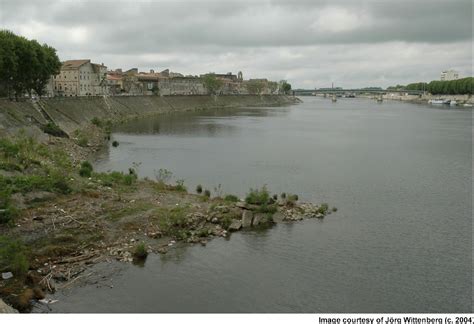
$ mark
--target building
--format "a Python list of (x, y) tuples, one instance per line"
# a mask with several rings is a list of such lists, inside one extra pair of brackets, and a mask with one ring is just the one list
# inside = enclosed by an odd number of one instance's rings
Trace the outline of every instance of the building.
[(107, 67), (103, 64), (97, 64), (91, 63), (90, 59), (83, 59), (81, 60), (71, 60), (63, 62), (60, 73), (52, 77), (52, 89), (55, 96), (97, 96), (107, 94)]
[(456, 71), (452, 70), (449, 70), (441, 72), (440, 80), (442, 81), (446, 81), (455, 80), (459, 79), (459, 73)]

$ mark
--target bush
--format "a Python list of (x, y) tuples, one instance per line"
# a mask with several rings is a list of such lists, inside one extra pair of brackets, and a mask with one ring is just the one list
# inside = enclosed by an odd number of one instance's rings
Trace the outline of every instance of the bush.
[(119, 142), (115, 140), (112, 142), (112, 146), (114, 147), (118, 147), (119, 146)]
[(91, 122), (92, 124), (97, 126), (98, 127), (102, 127), (103, 125), (102, 121), (99, 118), (95, 117), (91, 120)]
[(204, 189), (204, 196), (210, 198), (211, 194), (210, 190), (206, 189), (205, 191)]
[(146, 247), (144, 243), (139, 243), (135, 248), (135, 249), (133, 253), (133, 257), (139, 259), (144, 259), (147, 257), (148, 253), (146, 249)]
[(230, 195), (226, 195), (224, 198), (225, 201), (232, 202), (238, 202), (239, 200), (239, 198), (237, 196), (229, 194)]
[(276, 194), (274, 194), (272, 198), (273, 198), (274, 201), (277, 201), (278, 199), (278, 195)]
[(326, 203), (322, 203), (318, 210), (318, 212), (324, 215), (326, 214), (329, 208), (328, 204)]
[(29, 268), (29, 264), (27, 256), (27, 252), (26, 248), (21, 241), (10, 238), (6, 236), (0, 236), (0, 272), (6, 271), (10, 271), (18, 275), (25, 274)]
[(81, 135), (78, 137), (77, 144), (82, 147), (87, 147), (88, 145), (88, 140), (86, 136), (85, 135)]
[(42, 130), (46, 133), (53, 136), (58, 137), (67, 137), (66, 133), (62, 130), (55, 124), (51, 122), (50, 122), (43, 126), (42, 125)]
[(91, 177), (93, 169), (92, 165), (87, 161), (83, 161), (85, 162), (82, 162), (81, 167), (79, 171), (79, 175), (82, 177)]
[(250, 189), (250, 191), (247, 195), (245, 199), (246, 202), (250, 204), (261, 205), (267, 204), (268, 201), (270, 197), (270, 195), (265, 185), (260, 190), (258, 189)]
[(201, 185), (199, 184), (198, 186), (197, 184), (196, 191), (199, 195), (200, 194), (202, 193), (203, 189)]
[(176, 186), (174, 186), (174, 190), (182, 192), (186, 192), (187, 190), (186, 186), (184, 184), (184, 180), (177, 180), (176, 182)]
[(262, 204), (264, 205), (260, 205), (257, 209), (257, 212), (262, 213), (269, 214), (271, 215), (277, 212), (277, 206), (276, 206), (273, 204)]
[(333, 207), (332, 210), (333, 212), (337, 212), (338, 209), (335, 207)]

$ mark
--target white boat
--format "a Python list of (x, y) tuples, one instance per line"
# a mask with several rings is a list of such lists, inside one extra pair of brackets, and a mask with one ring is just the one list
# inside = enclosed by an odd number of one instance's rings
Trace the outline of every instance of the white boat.
[(451, 100), (450, 103), (451, 107), (452, 106), (458, 105), (457, 104), (456, 100)]
[(462, 106), (467, 107), (472, 107), (473, 105), (469, 103), (466, 103)]

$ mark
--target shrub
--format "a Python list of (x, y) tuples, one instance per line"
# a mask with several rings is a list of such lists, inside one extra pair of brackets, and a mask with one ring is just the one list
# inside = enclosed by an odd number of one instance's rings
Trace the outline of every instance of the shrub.
[(338, 209), (335, 207), (333, 207), (332, 210), (333, 212), (337, 212)]
[(250, 189), (250, 191), (247, 195), (245, 199), (246, 202), (250, 204), (261, 205), (265, 204), (268, 202), (270, 195), (265, 185), (260, 189)]
[(98, 127), (102, 127), (103, 125), (102, 121), (99, 118), (95, 117), (91, 120), (91, 122), (92, 124), (97, 126)]
[(204, 196), (209, 198), (211, 195), (211, 194), (210, 190), (206, 189), (205, 191), (204, 189)]
[(78, 139), (77, 144), (82, 147), (87, 147), (88, 145), (88, 141), (87, 137), (86, 137), (83, 135), (79, 136)]
[(0, 272), (6, 271), (10, 271), (18, 275), (25, 274), (29, 268), (29, 264), (27, 256), (27, 252), (26, 248), (22, 242), (18, 240), (13, 239), (6, 236), (0, 236)]
[(224, 198), (225, 201), (232, 202), (238, 202), (239, 200), (239, 198), (237, 196), (229, 194), (230, 195), (226, 195)]
[(280, 196), (281, 198), (282, 199), (286, 199), (286, 193), (284, 192), (283, 193), (282, 192)]
[(273, 198), (274, 201), (277, 201), (278, 199), (278, 195), (276, 194), (274, 194), (272, 198)]
[(79, 175), (82, 177), (91, 177), (93, 169), (92, 165), (87, 161), (85, 161), (81, 163), (81, 167), (79, 171)]
[(118, 147), (119, 146), (119, 142), (115, 140), (112, 142), (112, 146), (114, 147)]
[(66, 133), (62, 130), (55, 124), (51, 122), (50, 122), (43, 126), (42, 127), (43, 132), (56, 137), (67, 137)]
[(320, 213), (324, 215), (326, 214), (329, 208), (329, 207), (327, 203), (322, 203), (319, 208), (318, 211)]
[(176, 187), (175, 185), (174, 190), (182, 192), (186, 192), (187, 190), (186, 186), (184, 184), (184, 180), (181, 179), (176, 181)]
[(139, 259), (144, 259), (147, 257), (148, 253), (146, 249), (146, 247), (144, 243), (142, 242), (143, 243), (139, 243), (135, 248), (133, 252), (133, 257)]
[(199, 184), (198, 186), (197, 184), (196, 191), (199, 195), (200, 194), (202, 193), (203, 189), (201, 185)]
[(260, 205), (257, 209), (257, 212), (262, 213), (269, 214), (271, 215), (277, 212), (277, 206), (276, 206), (272, 204), (262, 204), (264, 205)]

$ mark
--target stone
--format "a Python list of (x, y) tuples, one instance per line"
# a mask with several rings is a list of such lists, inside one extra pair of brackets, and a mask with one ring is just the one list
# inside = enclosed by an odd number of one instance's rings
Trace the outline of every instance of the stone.
[(256, 226), (266, 224), (269, 222), (269, 218), (268, 218), (267, 214), (255, 214), (253, 218), (253, 226)]
[(280, 212), (275, 212), (277, 213), (273, 214), (273, 221), (276, 223), (280, 223), (284, 222), (285, 216), (284, 214)]
[(236, 203), (235, 206), (243, 209), (247, 209), (248, 207), (246, 203), (241, 201), (240, 201)]
[(216, 206), (214, 210), (221, 213), (227, 213), (231, 210), (226, 206)]
[(213, 217), (211, 220), (211, 223), (215, 224), (219, 222), (219, 221), (217, 217)]
[(0, 313), (4, 314), (9, 313), (18, 313), (18, 311), (13, 308), (5, 303), (1, 298), (0, 301)]
[(252, 212), (248, 210), (244, 210), (242, 214), (242, 226), (243, 228), (250, 227), (252, 226), (253, 214)]
[(237, 231), (241, 229), (242, 227), (242, 221), (240, 220), (236, 220), (234, 219), (230, 225), (228, 229), (230, 230), (228, 231)]
[(3, 273), (2, 274), (2, 278), (3, 280), (7, 280), (11, 278), (13, 278), (13, 276), (12, 272), (5, 272)]

